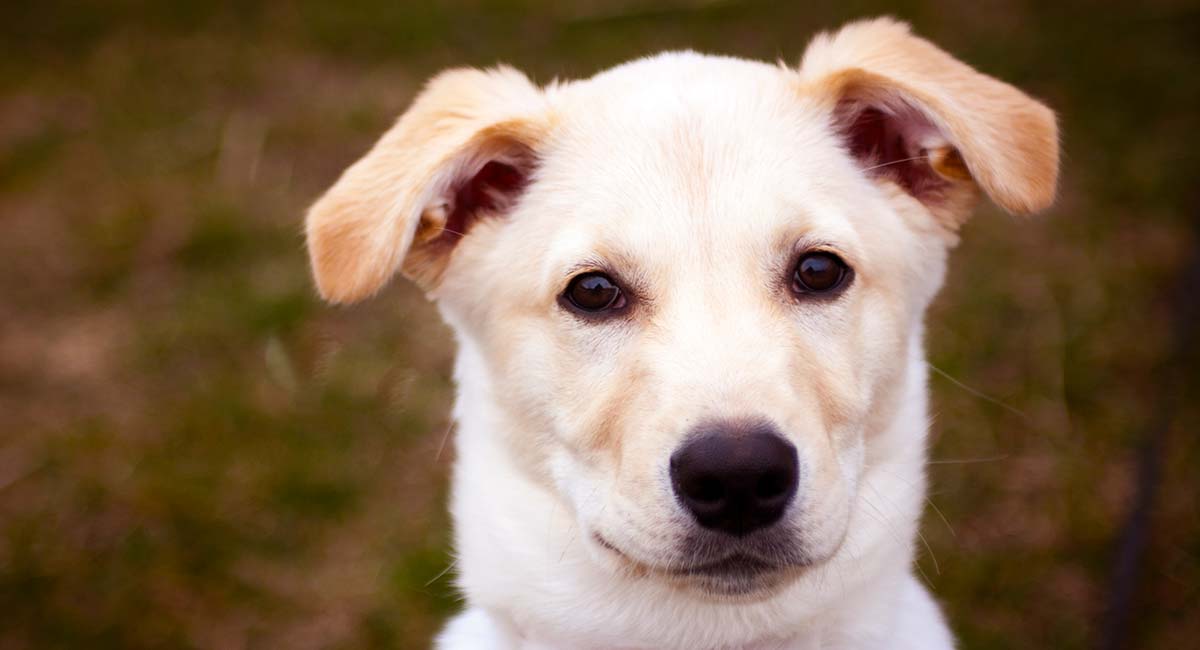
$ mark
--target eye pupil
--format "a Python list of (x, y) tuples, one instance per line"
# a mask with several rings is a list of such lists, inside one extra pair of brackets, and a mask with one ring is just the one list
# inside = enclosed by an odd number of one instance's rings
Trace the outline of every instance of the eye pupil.
[(576, 277), (569, 284), (566, 293), (567, 300), (578, 309), (589, 312), (597, 312), (612, 308), (619, 307), (622, 301), (622, 292), (613, 280), (603, 273), (588, 273)]
[(839, 287), (846, 274), (846, 267), (840, 258), (830, 253), (816, 252), (804, 255), (797, 265), (794, 275), (794, 288), (800, 293), (822, 293), (831, 291)]

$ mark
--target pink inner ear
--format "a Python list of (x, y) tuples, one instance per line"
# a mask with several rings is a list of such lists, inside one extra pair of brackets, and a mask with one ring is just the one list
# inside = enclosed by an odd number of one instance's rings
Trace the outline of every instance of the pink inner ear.
[(498, 161), (489, 161), (467, 182), (457, 189), (454, 195), (453, 208), (445, 226), (447, 234), (456, 239), (465, 234), (474, 221), (474, 217), (484, 212), (496, 212), (510, 208), (527, 183), (527, 175), (513, 165)]
[(916, 198), (923, 201), (931, 200), (950, 183), (930, 166), (925, 144), (932, 136), (938, 136), (937, 128), (917, 110), (907, 105), (882, 108), (851, 100), (839, 104), (838, 111), (843, 133), (850, 151), (868, 175), (891, 179)]

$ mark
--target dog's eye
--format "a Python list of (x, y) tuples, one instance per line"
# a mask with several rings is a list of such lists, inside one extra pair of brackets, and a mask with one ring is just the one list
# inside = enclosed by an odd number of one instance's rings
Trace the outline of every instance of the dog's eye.
[(801, 294), (812, 294), (829, 293), (839, 288), (844, 282), (848, 274), (848, 267), (839, 257), (831, 253), (820, 251), (815, 251), (803, 255), (799, 260), (793, 273), (792, 286), (794, 291)]
[(623, 293), (619, 286), (608, 276), (599, 272), (589, 272), (577, 276), (570, 281), (564, 295), (570, 304), (581, 311), (594, 313), (623, 307), (626, 301)]

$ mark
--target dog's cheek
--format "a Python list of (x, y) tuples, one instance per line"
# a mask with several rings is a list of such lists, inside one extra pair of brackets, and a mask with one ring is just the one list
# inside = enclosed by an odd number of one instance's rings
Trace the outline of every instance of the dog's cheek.
[(823, 561), (835, 553), (847, 533), (853, 502), (856, 496), (864, 458), (862, 440), (860, 436), (855, 443), (832, 451), (831, 455), (811, 464), (814, 468), (799, 524), (799, 528), (805, 552), (813, 562)]
[(587, 322), (567, 314), (559, 314), (535, 336), (527, 338), (529, 347), (543, 349), (540, 361), (543, 366), (536, 380), (544, 393), (551, 397), (550, 407), (557, 423), (556, 435), (582, 455), (610, 458), (619, 456), (628, 420), (637, 418), (638, 393), (647, 385), (647, 362), (639, 356), (633, 331), (623, 327)]
[(623, 342), (591, 333), (558, 314), (508, 314), (496, 316), (496, 321), (511, 324), (492, 332), (489, 340), (490, 364), (494, 374), (493, 384), (507, 402), (518, 405), (522, 418), (545, 434), (544, 444), (568, 448), (581, 462), (592, 463), (601, 458), (614, 458), (619, 455), (627, 419), (636, 416), (634, 388), (641, 371), (628, 355), (616, 354)]

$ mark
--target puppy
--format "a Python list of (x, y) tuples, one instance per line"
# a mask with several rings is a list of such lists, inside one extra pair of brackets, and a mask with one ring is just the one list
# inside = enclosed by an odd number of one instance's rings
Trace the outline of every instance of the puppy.
[(442, 649), (586, 649), (951, 648), (954, 643), (935, 602), (912, 573), (913, 543), (924, 501), (927, 405), (922, 316), (941, 284), (956, 233), (981, 193), (1012, 214), (1032, 213), (1052, 203), (1059, 163), (1055, 114), (1012, 86), (980, 74), (890, 19), (854, 23), (813, 39), (798, 68), (685, 52), (666, 53), (618, 66), (589, 79), (538, 87), (512, 68), (450, 70), (433, 79), (399, 121), (310, 208), (305, 228), (316, 285), (330, 302), (351, 303), (375, 294), (398, 270), (428, 292), (457, 336), (457, 426), (453, 494), (458, 583), (468, 606), (435, 641)]

